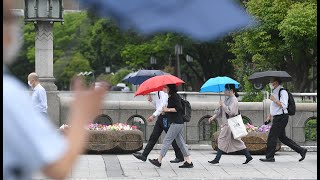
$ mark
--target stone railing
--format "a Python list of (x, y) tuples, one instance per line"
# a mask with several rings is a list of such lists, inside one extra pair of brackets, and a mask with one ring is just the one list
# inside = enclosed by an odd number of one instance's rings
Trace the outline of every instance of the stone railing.
[[(106, 98), (102, 109), (101, 110), (101, 115), (95, 120), (97, 121), (109, 124), (119, 123), (118, 122), (138, 125), (143, 133), (144, 131), (144, 140), (147, 141), (153, 129), (155, 122), (147, 122), (146, 119), (154, 112), (154, 108), (150, 103), (146, 101), (146, 97), (136, 97), (137, 99), (129, 101), (119, 100), (117, 102), (115, 94), (119, 95), (119, 99), (125, 99), (128, 94), (124, 93), (113, 93), (110, 99), (110, 92)], [(198, 94), (192, 95), (194, 96), (182, 94), (182, 97), (186, 97), (190, 101), (192, 108), (192, 114), (191, 121), (185, 124), (185, 129), (184, 134), (186, 141), (190, 144), (205, 143), (210, 144), (211, 137), (212, 133), (216, 131), (217, 127), (221, 124), (221, 119), (217, 119), (212, 125), (207, 122), (209, 116), (213, 115), (214, 109), (218, 107), (218, 101), (212, 101), (208, 96), (204, 98), (203, 94)], [(317, 119), (317, 103), (296, 103), (296, 115), (290, 116), (286, 131), (286, 135), (301, 145), (317, 145), (316, 141), (305, 141), (305, 129), (306, 123), (310, 118)], [(256, 126), (259, 126), (263, 124), (265, 118), (269, 112), (270, 100), (265, 100), (262, 102), (239, 102), (239, 108), (243, 116), (247, 121)], [(59, 93), (60, 105), (59, 124), (67, 123), (66, 122), (68, 107), (72, 99), (72, 94), (68, 93)], [(160, 144), (164, 136), (164, 132), (159, 141)]]

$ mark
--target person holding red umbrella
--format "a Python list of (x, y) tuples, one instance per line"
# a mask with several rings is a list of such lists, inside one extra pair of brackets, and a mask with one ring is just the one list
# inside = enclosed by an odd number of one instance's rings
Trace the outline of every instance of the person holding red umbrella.
[[(158, 91), (155, 95), (153, 99), (149, 93), (148, 97), (148, 101), (152, 103), (156, 108), (155, 112), (147, 119), (151, 123), (157, 116), (157, 120), (153, 129), (152, 133), (149, 138), (148, 142), (145, 148), (142, 153), (133, 153), (133, 156), (140, 160), (145, 161), (146, 161), (147, 157), (157, 142), (163, 131), (167, 132), (170, 126), (170, 122), (166, 116), (166, 115), (162, 113), (163, 106), (167, 106), (168, 100), (168, 96), (167, 92), (162, 91)], [(175, 141), (172, 142), (173, 150), (174, 148), (176, 158), (175, 159), (170, 161), (172, 163), (176, 163), (183, 162), (183, 155)]]
[(161, 167), (162, 160), (166, 154), (172, 142), (175, 140), (181, 151), (184, 157), (185, 161), (183, 165), (179, 166), (179, 168), (193, 168), (193, 164), (191, 160), (191, 157), (185, 142), (184, 143), (183, 134), (182, 136), (184, 126), (184, 122), (182, 118), (182, 112), (183, 110), (181, 102), (181, 98), (177, 93), (177, 85), (175, 84), (169, 84), (163, 87), (163, 91), (168, 92), (169, 95), (167, 107), (163, 107), (163, 111), (171, 122), (171, 124), (167, 133), (163, 141), (163, 144), (160, 153), (159, 157), (156, 159), (149, 159), (150, 162), (154, 165), (158, 167)]

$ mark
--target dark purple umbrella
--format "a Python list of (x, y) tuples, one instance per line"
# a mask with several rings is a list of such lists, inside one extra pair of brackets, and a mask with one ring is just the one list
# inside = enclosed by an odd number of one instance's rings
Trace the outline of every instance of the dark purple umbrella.
[(81, 0), (82, 6), (88, 8), (94, 9), (93, 12), (101, 16), (110, 17), (116, 19), (120, 26), (125, 29), (135, 27), (140, 32), (147, 35), (159, 32), (164, 32), (171, 31), (185, 34), (197, 40), (210, 40), (218, 37), (233, 30), (254, 24), (253, 19), (245, 12), (244, 8), (241, 7), (232, 0)]
[(146, 80), (152, 77), (160, 75), (168, 75), (169, 73), (164, 72), (160, 70), (139, 70), (139, 71), (131, 73), (129, 73), (124, 79), (123, 77), (123, 81), (128, 82), (135, 85), (138, 85), (142, 83)]

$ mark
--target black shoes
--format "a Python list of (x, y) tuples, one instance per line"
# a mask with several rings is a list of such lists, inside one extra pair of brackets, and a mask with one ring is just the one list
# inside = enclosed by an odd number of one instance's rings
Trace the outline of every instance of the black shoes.
[(242, 164), (247, 164), (248, 163), (252, 160), (254, 159), (251, 157), (249, 158), (247, 158), (245, 162)]
[(304, 160), (307, 152), (307, 149), (305, 149), (299, 154), (301, 155), (301, 159), (298, 160), (300, 161)]
[(142, 155), (143, 154), (137, 153), (133, 153), (133, 156), (140, 160), (145, 161), (146, 161), (147, 158)]
[(261, 158), (258, 160), (265, 162), (275, 162), (275, 159), (273, 158)]
[(158, 167), (161, 167), (161, 163), (157, 160), (159, 159), (149, 159), (150, 162), (154, 165)]
[(215, 160), (209, 161), (208, 160), (209, 163), (214, 164), (219, 164), (219, 161), (218, 161), (214, 159)]
[(176, 163), (183, 162), (185, 160), (176, 158), (174, 160), (170, 160), (170, 163)]
[(190, 163), (189, 164), (186, 160), (185, 163), (182, 165), (178, 167), (181, 168), (193, 168), (194, 167), (192, 162)]

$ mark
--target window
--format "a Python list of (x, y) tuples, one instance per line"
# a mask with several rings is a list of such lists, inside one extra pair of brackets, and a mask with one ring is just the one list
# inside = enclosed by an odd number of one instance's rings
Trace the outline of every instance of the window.
[(94, 123), (102, 124), (107, 125), (112, 125), (113, 123), (111, 118), (107, 115), (101, 114), (103, 115), (99, 115), (94, 121)]
[(209, 124), (208, 119), (212, 116), (207, 115), (200, 119), (198, 126), (199, 128), (199, 140), (202, 141), (211, 141), (212, 137), (212, 136), (218, 129), (218, 123), (216, 119), (215, 119), (210, 123)]
[(139, 115), (135, 115), (133, 116), (132, 116), (128, 119), (127, 124), (137, 126), (138, 129), (142, 131), (144, 135), (144, 139), (145, 141), (147, 140), (146, 135), (146, 122), (145, 124), (146, 120), (144, 119), (145, 118)]
[(310, 118), (306, 121), (305, 128), (305, 140), (308, 141), (317, 141), (317, 119), (316, 117), (312, 117)]

